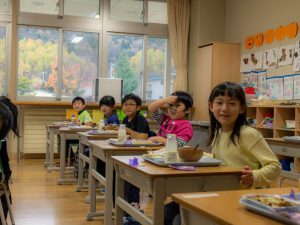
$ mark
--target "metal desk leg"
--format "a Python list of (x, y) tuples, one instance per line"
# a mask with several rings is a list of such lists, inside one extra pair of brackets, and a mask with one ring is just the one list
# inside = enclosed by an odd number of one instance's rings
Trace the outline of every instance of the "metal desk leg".
[(50, 128), (47, 127), (46, 130), (46, 155), (44, 165), (46, 167), (50, 165), (50, 145), (51, 139), (50, 132), (51, 134)]

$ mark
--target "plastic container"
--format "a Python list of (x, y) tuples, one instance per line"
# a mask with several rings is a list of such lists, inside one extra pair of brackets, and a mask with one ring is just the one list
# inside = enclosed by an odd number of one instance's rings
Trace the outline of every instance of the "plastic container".
[(105, 126), (105, 122), (104, 119), (101, 119), (99, 123), (98, 128), (99, 131), (103, 131)]
[(165, 161), (166, 163), (177, 162), (177, 144), (176, 135), (174, 134), (167, 134), (167, 140), (165, 150), (166, 148), (165, 155)]
[(126, 125), (124, 124), (120, 124), (118, 134), (118, 142), (122, 143), (126, 141)]

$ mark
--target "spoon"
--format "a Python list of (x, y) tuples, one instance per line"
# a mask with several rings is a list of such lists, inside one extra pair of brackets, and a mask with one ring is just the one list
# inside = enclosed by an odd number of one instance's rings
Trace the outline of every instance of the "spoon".
[(199, 143), (195, 146), (194, 150), (197, 150), (198, 146), (199, 148), (200, 143)]

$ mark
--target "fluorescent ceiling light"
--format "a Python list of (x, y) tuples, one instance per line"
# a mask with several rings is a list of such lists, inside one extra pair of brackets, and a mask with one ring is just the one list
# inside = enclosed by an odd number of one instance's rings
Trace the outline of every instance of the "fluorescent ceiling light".
[(84, 38), (82, 37), (77, 36), (73, 37), (73, 39), (71, 41), (71, 43), (78, 43)]

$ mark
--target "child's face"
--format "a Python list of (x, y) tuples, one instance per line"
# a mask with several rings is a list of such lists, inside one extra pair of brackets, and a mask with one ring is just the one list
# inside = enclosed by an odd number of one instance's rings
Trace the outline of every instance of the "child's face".
[(112, 112), (113, 111), (113, 107), (111, 106), (109, 106), (104, 104), (102, 105), (101, 105), (100, 109), (104, 114), (105, 116), (109, 116)]
[(173, 105), (174, 104), (169, 104), (168, 107), (168, 114), (171, 119), (174, 120), (184, 119), (186, 114), (189, 113), (189, 109), (188, 111), (185, 106), (182, 102), (177, 102)]
[(134, 100), (130, 99), (129, 99), (123, 103), (122, 108), (122, 109), (128, 117), (132, 117), (136, 114), (139, 109), (140, 111), (140, 106), (137, 106), (136, 102)]
[(78, 112), (82, 111), (85, 107), (85, 105), (80, 101), (75, 101), (72, 106), (73, 106), (73, 109), (77, 112)]
[(232, 130), (237, 119), (240, 113), (243, 113), (244, 111), (242, 108), (239, 100), (235, 98), (232, 98), (228, 96), (218, 96), (213, 100), (214, 101), (209, 103), (209, 107), (215, 118), (221, 125), (223, 131), (232, 131)]

